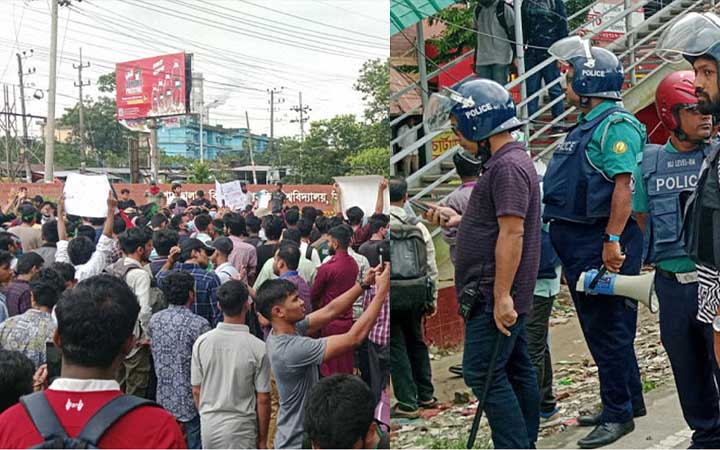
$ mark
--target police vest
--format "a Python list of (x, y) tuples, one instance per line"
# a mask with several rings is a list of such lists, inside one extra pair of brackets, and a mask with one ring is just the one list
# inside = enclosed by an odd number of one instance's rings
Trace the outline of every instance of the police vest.
[(700, 170), (705, 154), (706, 147), (687, 153), (672, 153), (664, 150), (664, 146), (649, 144), (643, 150), (642, 173), (642, 181), (646, 188), (648, 199), (648, 218), (645, 230), (644, 243), (646, 247), (646, 262), (654, 262), (687, 256), (681, 239), (682, 223), (682, 213), (680, 205), (680, 192), (694, 189), (697, 185)]
[(720, 144), (713, 142), (709, 154), (705, 160), (695, 192), (690, 199), (686, 209), (684, 228), (684, 235), (685, 249), (688, 255), (694, 262), (716, 269), (720, 269), (720, 178), (718, 173), (720, 169), (718, 165), (720, 153)]
[[(544, 178), (544, 192), (543, 201), (545, 205), (543, 220), (560, 220), (581, 223), (593, 224), (610, 216), (611, 202), (615, 183), (592, 165), (586, 151), (596, 129), (609, 115), (620, 112), (626, 114), (630, 114), (621, 107), (612, 107), (593, 119), (575, 126), (569, 133), (564, 143), (556, 148), (547, 168)], [(607, 124), (608, 127), (616, 121), (612, 121)], [(617, 118), (621, 121), (627, 118)]]

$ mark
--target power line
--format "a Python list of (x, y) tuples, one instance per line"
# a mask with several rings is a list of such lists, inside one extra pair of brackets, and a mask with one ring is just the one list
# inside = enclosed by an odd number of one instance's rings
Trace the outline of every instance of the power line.
[[(311, 19), (306, 18), (290, 13), (284, 11), (278, 10), (265, 6), (261, 6), (249, 1), (245, 0), (238, 0), (256, 7), (301, 20), (330, 28), (342, 31), (346, 31), (346, 28), (339, 27), (331, 25)], [(368, 37), (373, 39), (377, 39), (387, 41), (387, 37), (380, 37), (368, 34), (355, 30), (353, 30), (353, 33), (359, 35)]]
[(358, 58), (367, 59), (367, 56), (362, 54), (337, 51), (329, 47), (324, 47), (308, 44), (291, 43), (285, 40), (273, 36), (258, 32), (252, 33), (213, 22), (207, 19), (196, 18), (191, 18), (186, 15), (178, 14), (170, 11), (153, 8), (146, 3), (138, 3), (142, 0), (125, 0), (126, 2), (142, 6), (144, 9), (180, 19), (189, 22), (207, 26), (216, 29), (220, 29), (238, 35), (254, 38), (262, 38), (265, 40), (294, 48), (298, 48), (328, 54), (350, 58)]

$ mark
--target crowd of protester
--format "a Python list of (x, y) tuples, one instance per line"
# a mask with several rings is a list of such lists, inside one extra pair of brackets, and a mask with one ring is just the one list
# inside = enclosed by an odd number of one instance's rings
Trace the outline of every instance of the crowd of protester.
[[(364, 445), (388, 447), (387, 425), (389, 368), (388, 362), (390, 269), (380, 255), (388, 250), (389, 217), (382, 213), (386, 180), (379, 184), (375, 213), (368, 218), (358, 206), (330, 216), (311, 206), (289, 206), (280, 184), (272, 197), (272, 214), (257, 218), (252, 207), (235, 210), (217, 204), (200, 190), (190, 204), (179, 195), (183, 187), (174, 184), (171, 204), (153, 183), (140, 207), (125, 188), (118, 197), (108, 193), (106, 218), (77, 217), (66, 213), (63, 196), (53, 203), (39, 196), (30, 197), (25, 189), (12, 193), (0, 216), (5, 228), (0, 237), (0, 448), (26, 448), (59, 438), (41, 427), (42, 423), (60, 423), (62, 437), (104, 447), (147, 448), (267, 448), (338, 448)], [(101, 408), (106, 415), (122, 417), (92, 440), (82, 428)]]

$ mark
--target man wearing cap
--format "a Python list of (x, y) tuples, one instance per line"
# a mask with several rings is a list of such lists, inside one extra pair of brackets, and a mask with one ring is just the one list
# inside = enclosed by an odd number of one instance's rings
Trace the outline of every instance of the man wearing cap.
[(211, 258), (216, 273), (222, 285), (232, 279), (236, 279), (239, 275), (238, 271), (228, 259), (233, 250), (233, 242), (227, 237), (219, 237), (210, 244), (215, 250)]
[(568, 64), (566, 96), (570, 104), (581, 111), (578, 122), (554, 153), (543, 179), (544, 222), (550, 222), (550, 239), (564, 269), (567, 281), (588, 347), (597, 365), (603, 409), (596, 414), (578, 417), (579, 425), (596, 427), (586, 437), (578, 441), (580, 448), (595, 448), (610, 444), (635, 429), (633, 418), (646, 414), (639, 371), (634, 346), (637, 318), (637, 301), (614, 295), (595, 295), (576, 291), (576, 284), (583, 271), (603, 266), (609, 272), (638, 276), (641, 265), (643, 237), (636, 221), (632, 218), (631, 177), (646, 139), (645, 127), (619, 104), (624, 78), (622, 65), (614, 54), (602, 48), (592, 47), (588, 41), (573, 36), (559, 41), (548, 50), (551, 55)]
[(41, 230), (35, 227), (36, 222), (37, 210), (30, 204), (23, 204), (18, 209), (18, 214), (21, 221), (21, 224), (8, 229), (9, 232), (19, 237), (22, 243), (23, 252), (28, 252), (39, 248), (42, 244)]
[(221, 284), (219, 277), (216, 273), (207, 271), (210, 256), (216, 251), (213, 247), (207, 246), (197, 239), (189, 238), (181, 243), (180, 247), (174, 247), (171, 251), (167, 261), (157, 276), (158, 286), (163, 289), (163, 280), (171, 270), (181, 270), (190, 273), (195, 279), (195, 301), (191, 308), (193, 312), (205, 318), (215, 327), (221, 317), (217, 307), (216, 293)]

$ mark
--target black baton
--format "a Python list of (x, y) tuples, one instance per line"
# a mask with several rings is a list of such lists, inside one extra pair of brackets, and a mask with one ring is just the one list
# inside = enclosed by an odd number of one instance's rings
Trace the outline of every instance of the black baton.
[(488, 391), (492, 383), (496, 364), (498, 356), (503, 340), (503, 334), (497, 329), (497, 335), (492, 355), (490, 360), (488, 372), (486, 377), (485, 386), (479, 399), (477, 408), (471, 428), (467, 444), (467, 449), (472, 449), (475, 443), (484, 405)]

